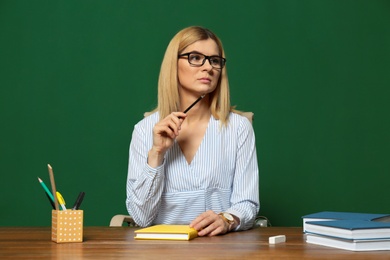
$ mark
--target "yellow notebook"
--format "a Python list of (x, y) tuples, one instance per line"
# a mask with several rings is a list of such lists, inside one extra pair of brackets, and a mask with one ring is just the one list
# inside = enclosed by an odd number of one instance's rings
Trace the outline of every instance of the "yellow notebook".
[(135, 231), (135, 239), (144, 239), (175, 240), (190, 240), (197, 237), (198, 235), (197, 231), (193, 228), (191, 228), (187, 225), (157, 225), (141, 229)]

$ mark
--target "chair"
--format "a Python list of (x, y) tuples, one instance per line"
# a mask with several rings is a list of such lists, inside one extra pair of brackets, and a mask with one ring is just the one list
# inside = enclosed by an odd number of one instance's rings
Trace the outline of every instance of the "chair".
[[(110, 222), (110, 227), (121, 227), (125, 224), (130, 227), (137, 227), (136, 223), (134, 221), (130, 215), (123, 215), (120, 214), (113, 216)], [(271, 224), (267, 217), (261, 216), (257, 216), (254, 223), (254, 227), (267, 227), (271, 226)]]
[[(110, 227), (120, 227), (127, 223), (127, 226), (136, 226), (136, 224), (132, 218), (131, 216), (127, 215), (117, 214), (119, 215), (114, 215), (111, 219), (110, 223)], [(265, 227), (270, 226), (270, 222), (267, 218), (262, 216), (258, 216), (256, 219), (254, 226), (258, 226)], [(252, 112), (240, 112), (240, 114), (244, 116), (252, 123), (253, 123), (254, 113)], [(146, 116), (146, 113), (143, 115)]]
[(253, 123), (254, 115), (254, 113), (252, 112), (241, 112), (241, 115), (246, 117), (251, 123)]
[(119, 227), (123, 226), (123, 224), (127, 223), (127, 226), (137, 226), (136, 224), (130, 215), (123, 215), (119, 214), (114, 216), (111, 218), (110, 225), (108, 226), (113, 227)]
[[(254, 113), (252, 112), (245, 112), (237, 111), (240, 115), (244, 116), (252, 123), (253, 123), (254, 115)], [(151, 114), (151, 112), (145, 112), (144, 114), (144, 118), (145, 117)]]

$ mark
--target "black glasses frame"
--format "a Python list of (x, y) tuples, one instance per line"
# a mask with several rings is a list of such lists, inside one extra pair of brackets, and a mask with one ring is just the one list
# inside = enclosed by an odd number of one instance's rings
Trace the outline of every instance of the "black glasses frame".
[[(188, 53), (180, 54), (179, 53), (178, 58), (185, 57), (187, 57), (188, 63), (194, 66), (199, 67), (203, 66), (206, 60), (208, 60), (211, 66), (216, 69), (221, 69), (224, 67), (226, 63), (226, 59), (220, 56), (216, 55), (208, 56), (198, 52), (190, 52)], [(191, 63), (189, 58), (191, 54), (196, 54), (204, 56), (204, 58), (201, 64), (195, 64)], [(216, 58), (216, 57), (221, 59), (221, 63), (220, 66), (222, 67), (217, 67), (213, 66), (212, 62), (211, 61), (212, 58)]]

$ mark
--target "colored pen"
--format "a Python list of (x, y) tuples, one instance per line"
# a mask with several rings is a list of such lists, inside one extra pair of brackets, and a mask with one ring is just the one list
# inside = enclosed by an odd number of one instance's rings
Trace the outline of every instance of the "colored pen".
[(55, 205), (53, 200), (52, 200), (47, 192), (45, 192), (46, 195), (49, 200), (50, 203), (53, 209), (55, 210)]
[(48, 188), (42, 180), (38, 177), (38, 179), (41, 185), (45, 191), (46, 193), (50, 198), (54, 203), (54, 198), (52, 194)]
[(58, 201), (58, 202), (62, 208), (63, 210), (67, 210), (65, 206), (65, 201), (61, 194), (57, 191), (56, 193)]
[(86, 192), (80, 192), (72, 209), (74, 210), (78, 210), (83, 200), (85, 193)]

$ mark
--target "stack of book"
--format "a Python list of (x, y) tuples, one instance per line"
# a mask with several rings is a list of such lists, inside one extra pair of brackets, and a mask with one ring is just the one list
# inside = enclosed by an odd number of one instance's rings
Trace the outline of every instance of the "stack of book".
[(345, 212), (337, 212), (325, 211), (303, 216), (303, 228), (307, 243), (309, 243), (343, 249), (354, 251), (390, 250), (390, 214), (384, 214), (355, 213)]

